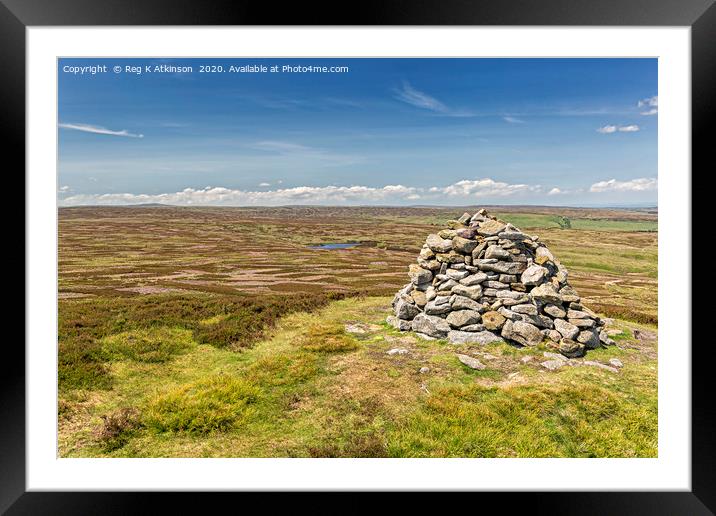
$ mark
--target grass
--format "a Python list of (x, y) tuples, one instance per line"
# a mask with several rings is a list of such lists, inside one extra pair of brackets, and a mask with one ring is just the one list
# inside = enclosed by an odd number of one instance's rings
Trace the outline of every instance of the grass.
[(179, 328), (154, 327), (125, 332), (109, 336), (100, 340), (102, 358), (108, 361), (128, 359), (143, 362), (165, 362), (177, 354), (185, 352), (195, 345), (191, 331)]
[(205, 434), (216, 431), (225, 431), (238, 426), (252, 414), (252, 407), (260, 397), (260, 390), (245, 380), (225, 375), (213, 375), (172, 389), (158, 396), (149, 403), (143, 421), (147, 428), (159, 432), (184, 432)]
[[(431, 457), (656, 456), (656, 360), (634, 348), (627, 332), (620, 339), (620, 347), (591, 351), (588, 358), (606, 363), (610, 357), (624, 361), (624, 371), (618, 374), (584, 366), (546, 372), (539, 367), (543, 348), (516, 348), (500, 342), (481, 347), (448, 345), (444, 340), (424, 341), (382, 325), (390, 298), (368, 297), (336, 301), (313, 313), (296, 312), (280, 319), (265, 339), (238, 353), (226, 348), (197, 343), (164, 362), (148, 362), (126, 359), (108, 364), (113, 380), (112, 390), (74, 391), (74, 396), (65, 396), (65, 413), (60, 423), (60, 456), (157, 457), (209, 457), (232, 456), (282, 457)], [(457, 353), (473, 354), (488, 366), (484, 371), (473, 371), (456, 360)], [(106, 417), (117, 421), (121, 410), (131, 410), (127, 423), (108, 425)], [(386, 355), (393, 346), (409, 349), (408, 355)], [(364, 333), (346, 333), (347, 325), (364, 325)], [(105, 427), (118, 428), (110, 437), (99, 437)], [(649, 328), (619, 321), (624, 328)], [(429, 374), (418, 373), (422, 366), (429, 366)], [(536, 357), (526, 364), (520, 359), (529, 356)]]
[(300, 294), (292, 296), (214, 296), (205, 294), (144, 296), (60, 301), (58, 371), (60, 390), (83, 389), (109, 389), (113, 385), (108, 366), (114, 361), (127, 359), (149, 362), (161, 362), (197, 343), (236, 350), (249, 347), (263, 336), (282, 316), (296, 312), (311, 311), (345, 295), (340, 293), (328, 292), (316, 295)]

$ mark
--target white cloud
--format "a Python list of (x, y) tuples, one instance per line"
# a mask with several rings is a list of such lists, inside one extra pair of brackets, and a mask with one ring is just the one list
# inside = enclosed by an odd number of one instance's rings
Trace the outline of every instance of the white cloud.
[(479, 197), (495, 196), (502, 197), (521, 193), (538, 192), (542, 189), (539, 185), (513, 184), (495, 181), (489, 178), (474, 180), (463, 180), (444, 188), (438, 190), (447, 195), (452, 196)]
[(654, 115), (658, 114), (658, 96), (655, 96), (647, 98), (641, 100), (637, 102), (638, 107), (643, 108), (650, 108), (645, 111), (641, 112), (642, 115)]
[(503, 120), (509, 123), (518, 124), (523, 124), (526, 122), (523, 120), (515, 117), (509, 116), (505, 116), (504, 115)]
[(412, 106), (428, 110), (447, 116), (458, 117), (465, 117), (474, 116), (470, 112), (462, 110), (456, 110), (449, 107), (437, 99), (412, 87), (406, 80), (400, 89), (395, 89), (395, 98)]
[(611, 125), (606, 125), (596, 129), (597, 132), (603, 134), (609, 134), (617, 132), (636, 132), (640, 130), (639, 126), (635, 124), (623, 126)]
[(97, 134), (128, 137), (133, 138), (143, 138), (144, 134), (137, 134), (124, 130), (117, 131), (108, 129), (100, 126), (96, 126), (88, 124), (59, 123), (58, 126), (61, 128)]
[(271, 186), (271, 184), (267, 182), (266, 182), (259, 183), (258, 187), (266, 187)]
[(555, 187), (548, 192), (548, 195), (557, 195), (567, 193), (559, 188)]
[(59, 191), (64, 193), (65, 192), (69, 192), (71, 190), (69, 186), (65, 185), (59, 188)]
[(623, 181), (613, 179), (598, 182), (591, 185), (590, 192), (596, 193), (611, 192), (639, 192), (653, 190), (657, 189), (658, 182), (656, 178), (638, 178), (633, 180)]
[(155, 194), (109, 193), (105, 194), (81, 194), (68, 197), (62, 201), (62, 205), (120, 205), (146, 203), (161, 203), (179, 205), (274, 206), (278, 205), (311, 204), (335, 205), (344, 204), (397, 203), (421, 199), (436, 200), (446, 197), (460, 197), (475, 199), (489, 197), (503, 197), (528, 193), (541, 193), (540, 185), (512, 184), (485, 178), (474, 180), (463, 180), (444, 187), (435, 186), (422, 188), (410, 187), (402, 185), (388, 185), (381, 187), (355, 186), (332, 186), (316, 187), (302, 186), (272, 190), (254, 191), (208, 186), (202, 189), (187, 188), (179, 192)]

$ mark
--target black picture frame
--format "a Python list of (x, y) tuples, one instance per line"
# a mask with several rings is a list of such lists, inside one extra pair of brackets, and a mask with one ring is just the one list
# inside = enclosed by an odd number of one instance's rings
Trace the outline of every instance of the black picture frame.
[[(713, 0), (504, 0), (498, 1), (436, 0), (364, 1), (352, 6), (337, 2), (323, 7), (290, 2), (279, 7), (270, 3), (222, 0), (205, 1), (147, 0), (0, 0), (0, 109), (6, 161), (25, 167), (25, 29), (30, 26), (183, 25), (452, 25), (691, 26), (692, 43), (692, 170), (705, 169), (711, 144), (706, 132), (714, 118), (716, 83), (716, 7)], [(25, 492), (25, 350), (6, 344), (0, 394), (0, 511), (9, 514), (121, 514), (149, 512), (151, 502), (160, 501), (165, 511), (177, 505), (182, 513), (210, 510), (212, 502), (226, 503), (228, 496), (241, 496), (243, 501), (235, 510), (249, 507), (255, 495), (222, 494), (211, 499), (202, 494), (180, 493), (167, 494), (48, 492)], [(524, 505), (531, 513), (572, 514), (713, 514), (716, 509), (716, 456), (714, 442), (714, 407), (709, 390), (710, 341), (692, 347), (692, 490), (688, 492), (624, 492), (479, 494), (480, 507), (496, 496), (510, 497), (506, 506), (513, 510)], [(373, 510), (370, 500), (347, 503), (323, 494), (314, 509), (342, 507), (341, 513)], [(424, 506), (423, 496), (415, 494), (402, 502), (405, 511)], [(465, 509), (474, 503), (459, 497), (451, 499)]]

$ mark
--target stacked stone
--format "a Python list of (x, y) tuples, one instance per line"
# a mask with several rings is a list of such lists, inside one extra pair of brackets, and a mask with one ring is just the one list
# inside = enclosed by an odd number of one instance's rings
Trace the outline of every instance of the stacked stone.
[(447, 228), (428, 236), (415, 264), (409, 265), (410, 282), (395, 295), (392, 305), (396, 316), (387, 317), (390, 324), (402, 331), (412, 331), (425, 338), (445, 338), (454, 343), (473, 343), (482, 344), (502, 340), (524, 346), (535, 346), (545, 340), (567, 357), (582, 357), (586, 350), (613, 343), (604, 329), (603, 321), (583, 305), (575, 290), (567, 283), (568, 271), (536, 236), (527, 235), (512, 225), (489, 215), (486, 210), (482, 209), (473, 215), (466, 213), (456, 220), (448, 221)]

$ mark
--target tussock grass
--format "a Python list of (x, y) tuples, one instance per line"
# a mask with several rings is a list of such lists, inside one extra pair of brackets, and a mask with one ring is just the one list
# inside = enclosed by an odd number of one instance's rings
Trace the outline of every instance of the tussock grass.
[(174, 388), (150, 401), (143, 420), (147, 428), (160, 432), (174, 432), (207, 433), (227, 430), (241, 424), (253, 413), (252, 406), (260, 397), (260, 390), (244, 380), (225, 375), (216, 375)]
[(324, 353), (330, 353), (350, 351), (357, 349), (358, 345), (356, 341), (345, 333), (343, 326), (335, 324), (329, 325), (314, 324), (307, 328), (305, 332), (300, 338), (299, 343), (302, 349), (309, 351)]
[(102, 357), (108, 361), (128, 359), (143, 362), (164, 362), (176, 355), (187, 351), (195, 345), (191, 331), (179, 328), (154, 327), (150, 328), (135, 330), (109, 336), (101, 339)]

